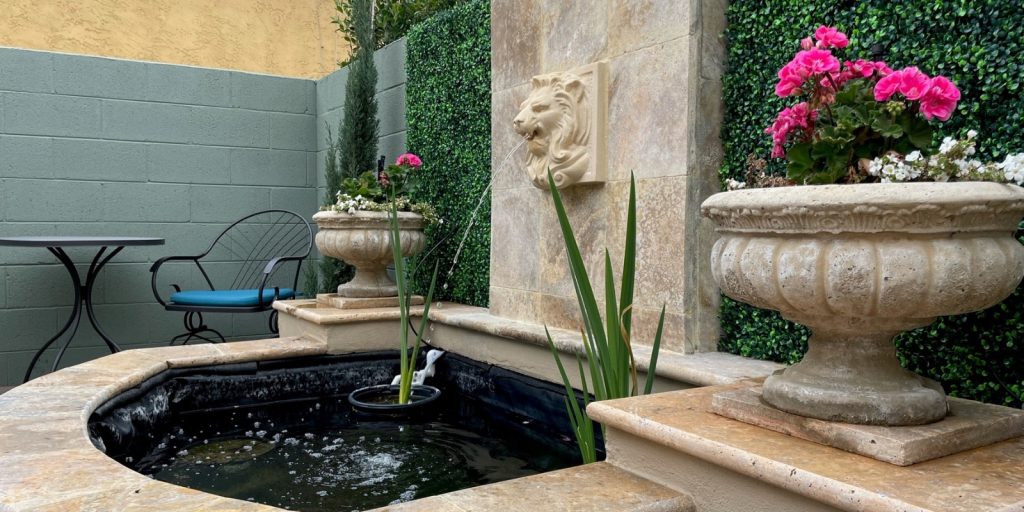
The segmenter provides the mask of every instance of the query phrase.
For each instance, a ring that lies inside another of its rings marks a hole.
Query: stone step
[[[573,512],[697,512],[690,497],[639,477],[605,462],[599,462],[463,490],[433,497],[376,509],[371,512],[492,512],[496,511]]]

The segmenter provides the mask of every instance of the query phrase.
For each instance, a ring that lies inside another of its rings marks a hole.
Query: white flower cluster
[[[918,150],[903,156],[893,152],[871,160],[867,174],[880,178],[881,182],[934,181],[983,181],[1012,182],[1018,185],[1024,185],[1024,153],[1009,155],[1000,163],[984,163],[971,157],[976,153],[975,143],[976,131],[969,130],[966,139],[957,140],[947,136],[942,142],[938,153],[925,157]]]
[[[336,203],[324,208],[331,211],[353,214],[357,211],[370,211],[385,212],[390,210],[390,204],[386,202],[382,203],[371,200],[359,195],[353,197],[347,194],[338,192]],[[403,195],[394,199],[398,211],[409,211],[421,215],[429,224],[443,224],[443,219],[440,219],[432,206],[426,203],[414,203]]]
[[[730,178],[726,180],[727,191],[737,190],[745,188],[747,186],[746,182],[740,181]]]
[[[332,211],[341,212],[346,212],[353,215],[356,211],[381,211],[379,204],[360,195],[352,197],[339,191],[336,202],[331,208]]]

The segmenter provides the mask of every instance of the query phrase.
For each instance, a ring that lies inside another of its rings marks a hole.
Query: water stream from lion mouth
[[[242,409],[183,417],[175,431],[162,441],[159,452],[138,462],[137,469],[155,479],[234,498],[253,501],[292,510],[313,512],[364,510],[566,467],[577,463],[575,451],[567,439],[552,440],[550,431],[542,436],[532,433],[530,418],[498,419],[468,403],[451,401],[426,417],[392,421],[358,416],[343,401],[304,401],[251,410]]]

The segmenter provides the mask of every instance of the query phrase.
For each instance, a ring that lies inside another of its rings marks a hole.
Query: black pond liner
[[[217,494],[297,510],[362,510],[574,465],[580,462],[564,406],[564,387],[448,352],[436,362],[436,375],[427,381],[443,393],[424,413],[396,418],[370,416],[353,410],[345,398],[355,389],[369,385],[387,383],[399,372],[398,351],[322,356],[168,370],[111,399],[92,414],[88,427],[92,444],[125,466],[156,479]]]

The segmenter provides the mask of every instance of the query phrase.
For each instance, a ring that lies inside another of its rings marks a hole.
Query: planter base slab
[[[794,415],[771,407],[762,400],[760,387],[718,392],[712,398],[711,411],[716,414],[778,432],[900,466],[907,466],[1024,435],[1024,412],[1017,409],[956,398],[947,397],[950,413],[942,420],[928,425],[899,427],[887,427],[831,422]]]
[[[324,305],[332,308],[349,310],[354,309],[393,308],[399,306],[399,301],[397,296],[393,297],[382,297],[364,298],[346,297],[335,294],[318,294],[316,299],[318,304]],[[424,297],[417,295],[411,297],[409,306],[424,305]]]

